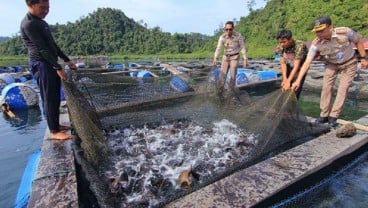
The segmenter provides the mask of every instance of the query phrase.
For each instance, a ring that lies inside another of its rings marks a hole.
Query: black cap
[[[314,28],[313,28],[312,32],[316,32],[324,30],[327,26],[331,25],[332,22],[330,18],[326,16],[323,16],[319,17],[319,18],[315,20],[314,24]]]

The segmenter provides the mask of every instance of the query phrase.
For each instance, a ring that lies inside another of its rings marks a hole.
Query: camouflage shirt
[[[307,47],[306,46],[303,41],[297,40],[293,42],[295,43],[294,44],[287,48],[283,48],[280,46],[278,46],[281,55],[284,59],[287,65],[288,65],[292,68],[295,60],[300,60],[303,62],[300,64],[303,64],[306,58],[308,51]]]
[[[330,40],[320,39],[318,38],[314,39],[311,46],[308,54],[308,58],[314,59],[312,58],[319,52],[326,62],[334,64],[340,64],[344,63],[348,61],[354,57],[355,53],[354,47],[352,43],[358,43],[361,39],[363,37],[351,29],[347,27],[339,27],[333,29],[332,35]]]

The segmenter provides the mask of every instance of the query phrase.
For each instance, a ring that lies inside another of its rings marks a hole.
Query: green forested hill
[[[161,27],[148,28],[144,22],[137,22],[126,16],[123,11],[109,8],[101,8],[73,23],[68,23],[64,25],[50,25],[51,29],[58,44],[70,55],[92,55],[99,54],[110,55],[143,54],[147,55],[168,54],[184,54],[193,53],[211,56],[216,47],[216,43],[221,31],[212,37],[197,33],[185,34],[162,32]],[[264,9],[252,10],[248,16],[240,18],[235,28],[245,37],[249,58],[272,57],[272,51],[277,43],[275,36],[280,29],[287,28],[293,31],[295,38],[310,41],[315,37],[311,30],[314,19],[322,15],[330,16],[335,26],[346,26],[354,29],[364,36],[368,38],[368,0],[269,0]],[[14,37],[7,41],[0,43],[0,54],[7,55],[26,54],[19,37]]]
[[[192,33],[193,34],[175,34],[165,33],[158,27],[148,29],[144,26],[125,16],[123,12],[119,10],[108,8],[98,9],[98,10],[87,17],[80,20],[73,24],[69,24],[61,26],[57,25],[54,28],[54,32],[56,41],[71,54],[85,55],[88,54],[147,54],[170,53],[190,53],[201,48],[206,40],[211,38],[204,35]]]
[[[211,37],[199,33],[183,34],[177,33],[173,34],[162,32],[160,27],[146,28],[144,23],[136,23],[133,19],[129,18],[120,10],[108,8],[100,8],[86,17],[82,18],[74,23],[68,23],[64,25],[49,25],[54,36],[55,40],[59,45],[67,54],[78,55],[87,55],[104,54],[108,55],[115,54],[176,54],[189,53],[200,50],[203,46]],[[15,37],[10,40],[0,44],[0,54],[13,55],[26,54],[21,42],[20,37]]]
[[[272,50],[277,43],[275,36],[280,29],[285,28],[292,30],[294,37],[300,39],[307,41],[312,41],[315,35],[311,31],[315,19],[322,15],[330,16],[335,27],[344,26],[350,27],[366,37],[368,37],[368,18],[367,14],[368,8],[368,0],[272,0],[267,3],[264,9],[251,12],[247,17],[242,17],[238,25],[238,29],[246,38],[248,51],[251,56],[261,57],[267,54],[272,54]]]
[[[9,39],[9,37],[0,37],[0,43],[5,41]]]

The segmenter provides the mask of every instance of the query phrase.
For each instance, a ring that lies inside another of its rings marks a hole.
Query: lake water
[[[0,207],[5,208],[9,208],[14,207],[14,203],[23,172],[30,154],[41,148],[46,127],[46,123],[39,108],[13,112],[20,118],[16,120],[9,119],[4,115],[0,115],[0,129],[1,129],[0,144]],[[318,198],[319,203],[312,205],[315,207],[368,207],[368,157],[366,156],[359,162],[337,176],[326,185],[328,195],[325,194]],[[357,104],[353,101],[355,107],[361,109],[365,104]],[[318,101],[318,95],[307,100],[314,98]]]
[[[17,115],[19,119],[10,119],[1,113],[0,124],[1,133],[0,140],[0,207],[5,208],[15,207],[14,206],[15,199],[22,176],[29,157],[33,152],[41,148],[43,138],[46,128],[46,123],[39,108],[33,108],[33,109],[18,111],[12,111]]]

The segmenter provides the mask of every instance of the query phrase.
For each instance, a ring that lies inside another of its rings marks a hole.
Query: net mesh
[[[71,73],[72,80],[63,83],[71,120],[77,134],[81,140],[79,156],[84,158],[82,167],[89,167],[85,174],[92,174],[90,183],[100,206],[106,206],[106,197],[114,198],[113,204],[119,207],[153,207],[160,206],[222,178],[234,172],[322,133],[329,130],[325,127],[312,125],[298,107],[295,94],[291,92],[282,92],[278,89],[263,95],[253,95],[252,89],[229,91],[222,97],[218,97],[214,83],[208,80],[208,71],[199,71],[180,75],[194,89],[186,92],[179,92],[169,84],[173,77],[164,72],[157,78],[136,78],[130,76],[131,71],[104,71],[86,69]],[[182,182],[182,176],[187,173],[190,180]]]
[[[317,180],[313,179],[309,179],[307,183],[303,178],[302,184],[294,188],[293,194],[286,194],[283,196],[290,196],[290,197],[272,205],[266,207],[280,208],[311,207],[366,207],[367,200],[362,200],[358,201],[355,199],[360,198],[365,199],[366,193],[365,189],[367,178],[364,177],[368,159],[367,144],[348,158],[346,158],[334,167],[330,167],[326,170],[321,172],[323,176],[315,177]],[[256,207],[265,207],[264,205],[259,205]]]

